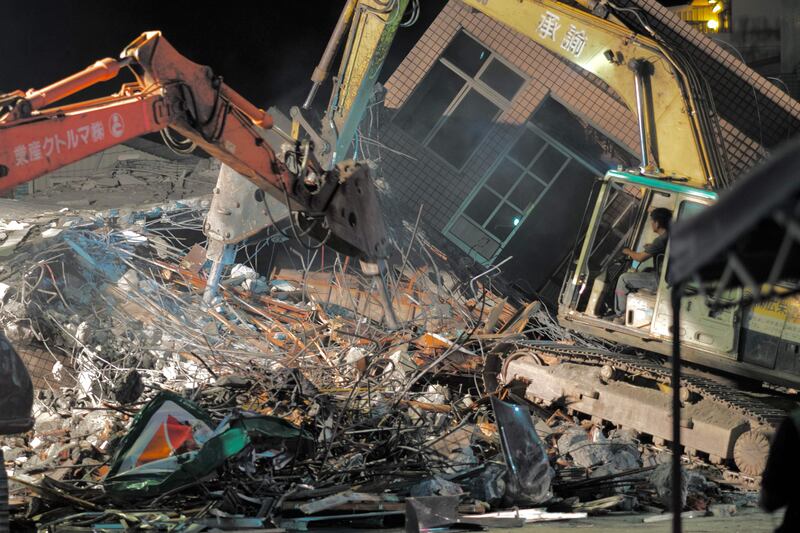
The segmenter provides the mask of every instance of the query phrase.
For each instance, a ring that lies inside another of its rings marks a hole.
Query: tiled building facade
[[[532,292],[541,290],[553,273],[564,266],[577,235],[595,177],[614,165],[635,162],[638,151],[638,131],[635,116],[600,79],[563,61],[529,39],[457,1],[451,0],[386,83],[385,107],[389,118],[380,129],[380,142],[392,149],[381,152],[382,173],[389,185],[392,202],[412,221],[420,204],[424,204],[422,218],[435,243],[453,253],[471,257],[480,266],[495,264],[510,254],[515,257],[503,269],[519,287]],[[642,8],[651,26],[699,66],[713,90],[733,176],[751,167],[771,148],[800,129],[800,105],[705,36],[695,31],[653,0],[625,0],[619,3]],[[482,120],[487,124],[478,131],[464,131]]]

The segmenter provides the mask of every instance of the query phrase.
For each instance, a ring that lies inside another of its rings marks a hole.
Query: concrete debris
[[[734,504],[713,504],[709,506],[708,511],[712,516],[723,517],[728,517],[733,516],[737,514],[737,506]]]
[[[591,514],[667,507],[669,498],[669,465],[657,466],[652,445],[639,441],[636,434],[519,403],[503,402],[483,384],[484,355],[499,343],[558,335],[558,327],[542,307],[494,293],[490,278],[461,281],[430,253],[412,256],[390,276],[390,289],[401,327],[392,331],[383,324],[383,311],[373,283],[342,257],[307,254],[271,234],[241,246],[222,279],[219,301],[210,306],[202,302],[209,270],[201,232],[208,201],[175,201],[143,210],[73,211],[49,212],[26,220],[0,221],[9,251],[0,271],[0,326],[32,371],[36,393],[33,431],[0,439],[10,486],[12,517],[18,526],[70,531],[80,527],[178,529],[304,527],[323,521],[352,527],[403,518],[407,503],[451,498],[457,523],[490,524],[579,518]],[[716,514],[734,514],[741,503],[704,475],[693,473],[685,478],[686,506]],[[94,183],[94,187],[122,187],[150,179],[135,172]],[[503,511],[534,503],[542,508]]]
[[[661,464],[652,472],[649,479],[654,488],[661,503],[667,509],[671,508],[672,488],[672,475],[671,464]],[[688,477],[684,471],[681,477],[681,502],[685,507],[688,494]]]
[[[413,486],[408,490],[411,497],[430,496],[456,496],[463,493],[461,486],[439,476],[425,480]]]
[[[590,468],[604,464],[610,461],[612,455],[610,447],[603,438],[603,442],[592,442],[588,433],[581,427],[569,427],[559,438],[557,444],[560,455],[569,455],[575,465],[585,468]]]
[[[211,194],[219,172],[219,161],[191,156],[181,160],[172,161],[153,158],[142,154],[141,158],[127,158],[122,156],[110,165],[104,165],[95,171],[88,171],[82,175],[76,175],[72,172],[50,176],[38,183],[30,197],[34,201],[52,203],[73,208],[90,207],[97,209],[106,209],[128,205],[143,205]]]

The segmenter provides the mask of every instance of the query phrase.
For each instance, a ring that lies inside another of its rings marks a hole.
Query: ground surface
[[[495,528],[489,529],[493,533],[515,533],[566,533],[570,531],[590,531],[594,533],[612,533],[631,530],[646,532],[670,533],[672,525],[670,520],[654,523],[642,523],[643,518],[654,515],[636,514],[638,515],[593,517],[579,520],[530,524],[522,528],[505,529]],[[683,532],[690,533],[766,533],[774,531],[780,524],[782,517],[781,513],[770,515],[758,509],[740,509],[736,516],[728,517],[708,517],[683,519]],[[359,533],[404,533],[403,529],[377,529],[373,530],[359,529]],[[322,529],[316,531],[328,533],[341,533],[354,530]]]
[[[583,520],[534,524],[528,525],[521,529],[501,531],[513,531],[539,533],[547,533],[551,532],[564,533],[570,530],[589,530],[595,533],[609,533],[630,530],[653,532],[670,532],[672,525],[670,520],[657,523],[642,523],[643,515],[630,515],[632,516],[594,517]],[[768,514],[755,510],[743,510],[736,516],[722,518],[714,517],[707,517],[687,519],[683,520],[683,531],[689,533],[721,532],[732,533],[760,533],[772,532],[780,523],[780,517]]]

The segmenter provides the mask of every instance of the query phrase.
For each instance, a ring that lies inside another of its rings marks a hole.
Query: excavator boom
[[[180,54],[157,32],[146,32],[124,49],[119,60],[105,59],[78,73],[38,91],[15,92],[0,98],[0,190],[9,189],[134,137],[170,128],[241,174],[260,188],[304,214],[316,228],[316,234],[344,253],[372,258],[386,257],[386,241],[376,195],[365,166],[351,165],[345,170],[334,168],[323,170],[311,154],[297,154],[296,160],[307,163],[291,172],[261,134],[273,125],[271,116],[248,101],[227,85],[209,68],[192,62]],[[57,102],[98,82],[113,78],[124,66],[138,70],[137,82],[125,85],[119,93],[103,99],[55,107]]]

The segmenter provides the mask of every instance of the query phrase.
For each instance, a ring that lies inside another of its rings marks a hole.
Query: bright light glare
[[[709,19],[707,22],[707,27],[712,30],[718,30],[720,25],[718,20],[716,19]]]
[[[515,217],[513,220],[513,226],[515,226],[515,227],[519,225],[521,221],[519,217]]]

